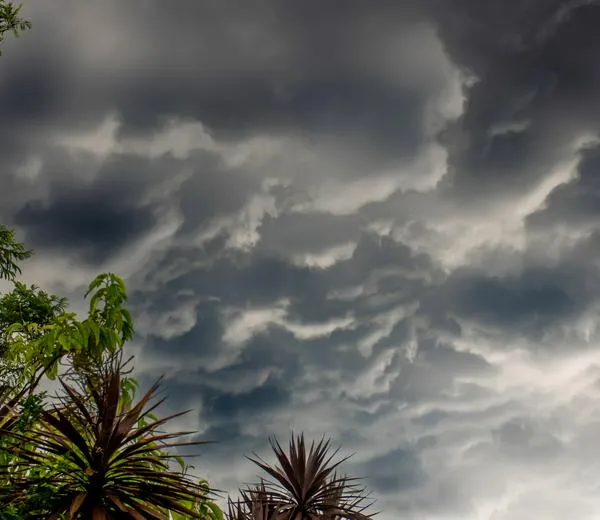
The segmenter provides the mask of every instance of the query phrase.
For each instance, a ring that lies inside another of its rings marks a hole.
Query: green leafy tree
[[[15,232],[0,223],[0,279],[14,280],[17,274],[21,274],[20,262],[28,258],[32,255],[32,251],[26,249],[24,245],[16,240]],[[3,32],[2,28],[4,21],[2,12],[6,7],[0,0],[0,36]]]
[[[5,39],[5,34],[11,32],[15,37],[19,37],[20,33],[30,28],[31,28],[31,22],[20,17],[20,12],[22,5],[16,5],[15,3],[8,1],[0,0],[0,45]],[[0,48],[0,56],[2,52]]]
[[[0,318],[5,317],[0,334],[2,341],[2,362],[5,373],[19,374],[21,378],[33,380],[42,372],[51,379],[55,378],[61,365],[70,367],[75,373],[93,375],[109,356],[121,349],[125,343],[133,337],[133,322],[130,312],[123,306],[128,298],[123,281],[114,274],[105,273],[97,276],[91,283],[86,294],[90,299],[88,317],[83,320],[78,319],[75,313],[66,310],[66,300],[16,282],[14,291],[0,298]]]
[[[0,357],[6,353],[11,342],[10,328],[16,324],[36,324],[39,328],[35,330],[30,330],[28,338],[31,341],[39,338],[43,328],[52,324],[55,319],[66,311],[67,300],[47,293],[34,285],[28,286],[20,282],[15,282],[13,291],[4,295],[0,296]]]

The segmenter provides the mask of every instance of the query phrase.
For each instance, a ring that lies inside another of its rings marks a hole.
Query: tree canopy
[[[30,28],[31,28],[31,22],[22,18],[20,15],[22,4],[17,5],[10,1],[0,0],[0,44],[6,39],[6,33],[12,33],[14,37],[19,37],[20,33]],[[0,55],[2,54],[2,50],[0,46]]]

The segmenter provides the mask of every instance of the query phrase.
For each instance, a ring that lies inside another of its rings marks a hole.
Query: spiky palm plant
[[[33,433],[12,435],[23,441],[23,446],[34,445],[35,449],[18,446],[11,448],[28,469],[40,465],[54,469],[50,477],[44,477],[44,483],[24,472],[20,482],[16,483],[13,495],[14,500],[22,499],[24,492],[46,484],[49,478],[56,487],[45,518],[52,520],[60,518],[104,520],[115,519],[145,520],[167,520],[169,511],[182,513],[190,518],[199,518],[198,514],[183,504],[206,498],[206,490],[202,489],[186,474],[170,470],[169,462],[173,457],[166,450],[179,446],[203,444],[199,442],[175,442],[176,438],[192,432],[160,433],[158,429],[170,420],[182,414],[175,414],[162,419],[147,419],[152,412],[163,400],[150,404],[160,384],[160,380],[134,405],[122,405],[121,394],[121,373],[117,368],[107,372],[100,382],[88,380],[86,385],[87,391],[80,391],[62,381],[65,395],[60,406],[42,411],[39,426]]]
[[[364,487],[356,483],[358,479],[337,475],[336,468],[349,457],[333,461],[339,450],[331,450],[330,441],[323,438],[316,444],[312,442],[308,451],[303,435],[291,438],[287,454],[276,439],[269,439],[279,465],[271,466],[258,457],[249,459],[257,465],[269,475],[270,480],[264,480],[258,485],[241,492],[242,498],[238,503],[230,502],[229,515],[231,520],[369,520],[374,514],[368,515],[364,513],[372,503]]]
[[[270,495],[265,486],[263,481],[261,483],[245,490],[240,490],[241,499],[236,501],[228,500],[228,520],[278,520],[279,516],[279,508],[282,504],[278,503],[276,499]]]

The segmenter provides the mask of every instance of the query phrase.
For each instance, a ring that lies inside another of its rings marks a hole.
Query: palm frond
[[[267,473],[270,479],[261,482],[258,486],[242,491],[242,499],[231,511],[244,520],[318,520],[369,520],[373,515],[368,516],[365,512],[372,503],[364,487],[356,483],[360,479],[337,475],[336,468],[349,457],[334,460],[339,450],[332,450],[330,441],[323,438],[317,443],[312,442],[308,448],[303,435],[297,436],[292,435],[287,453],[275,438],[268,439],[276,457],[277,465],[270,465],[257,456],[247,458]]]
[[[57,469],[54,476],[55,489],[49,518],[58,518],[65,513],[68,518],[119,519],[167,519],[168,510],[199,519],[198,514],[183,504],[206,498],[206,490],[198,488],[196,482],[183,473],[171,471],[168,463],[173,457],[169,451],[181,446],[205,444],[203,442],[184,442],[177,440],[190,432],[162,433],[157,429],[181,414],[149,421],[140,427],[140,419],[157,406],[150,404],[161,382],[154,384],[136,404],[121,409],[119,402],[121,391],[121,373],[114,369],[101,378],[101,382],[88,380],[88,392],[81,392],[61,380],[65,393],[61,405],[42,412],[40,428],[27,434],[11,433],[24,447],[14,446],[13,450],[26,467],[40,464]],[[42,483],[24,475],[19,485],[20,490],[34,489]]]

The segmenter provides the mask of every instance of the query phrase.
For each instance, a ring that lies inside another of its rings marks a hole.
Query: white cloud
[[[220,148],[209,132],[201,122],[191,120],[169,119],[156,134],[149,138],[134,138],[124,139],[119,145],[116,151],[134,153],[151,159],[160,157],[166,154],[171,154],[174,158],[182,160],[188,158],[193,151],[219,152]]]
[[[389,392],[391,383],[400,375],[397,371],[389,371],[395,353],[392,349],[381,353],[366,366],[363,372],[359,375],[355,381],[349,382],[342,382],[342,389],[349,396],[353,398],[368,398],[376,394],[384,394]]]
[[[85,132],[72,133],[68,132],[64,135],[57,136],[54,140],[55,144],[69,150],[73,153],[81,152],[91,154],[100,159],[104,159],[114,152],[118,147],[117,133],[121,125],[121,120],[119,115],[111,111],[97,127]]]
[[[167,340],[176,338],[190,331],[197,322],[197,313],[196,309],[199,299],[191,295],[187,297],[183,293],[183,299],[173,309],[162,309],[159,315],[142,315],[141,320],[138,320],[137,329],[143,331],[144,335],[152,335]]]
[[[522,255],[527,254],[530,260],[534,260],[536,240],[543,240],[541,253],[548,258],[554,258],[567,247],[573,245],[581,236],[582,230],[570,232],[561,238],[559,229],[554,230],[551,237],[535,237],[525,226],[525,217],[543,208],[549,195],[554,189],[575,179],[581,158],[581,151],[589,140],[576,139],[574,143],[571,157],[558,164],[530,190],[524,191],[519,195],[506,198],[489,199],[484,213],[478,203],[461,207],[449,204],[436,194],[428,200],[424,199],[422,212],[417,208],[412,212],[413,220],[422,223],[431,234],[426,237],[413,237],[410,233],[410,226],[389,224],[379,229],[382,234],[390,233],[398,240],[404,241],[435,258],[449,272],[461,266],[476,266],[500,275],[521,267]],[[504,255],[505,263],[501,262],[493,255]]]
[[[225,331],[223,339],[226,343],[234,347],[240,347],[254,336],[266,330],[266,328],[272,325],[286,329],[298,339],[305,340],[325,337],[337,330],[345,330],[353,328],[356,324],[355,320],[352,316],[328,321],[311,323],[299,323],[289,319],[288,313],[289,301],[282,301],[272,307],[258,307],[242,309],[229,308],[224,311]]]
[[[280,302],[280,304],[273,307],[265,308],[237,309],[226,309],[224,312],[225,332],[223,339],[227,344],[236,347],[241,346],[256,334],[265,330],[269,325],[279,323],[286,317],[286,308],[289,302]]]
[[[374,317],[369,321],[375,326],[372,331],[367,336],[360,338],[357,342],[357,347],[360,353],[366,358],[370,357],[374,347],[379,341],[389,336],[396,325],[402,320],[413,315],[419,306],[416,302],[407,305],[403,305],[393,308]]]
[[[337,263],[351,258],[356,248],[356,243],[350,243],[332,247],[318,253],[306,253],[292,257],[292,261],[295,265],[325,269],[331,267]]]
[[[229,236],[227,242],[228,246],[236,249],[249,250],[253,248],[260,239],[259,228],[263,220],[267,215],[275,217],[278,214],[274,197],[265,193],[253,196],[250,200],[234,218],[229,228]]]
[[[16,177],[27,181],[32,183],[36,181],[39,177],[42,171],[43,164],[41,159],[37,156],[32,156],[27,159],[15,172]]]
[[[334,175],[326,177],[309,189],[310,200],[299,203],[294,209],[298,211],[326,211],[335,215],[352,215],[369,203],[382,203],[398,191],[427,191],[433,189],[446,173],[446,151],[435,142],[423,148],[422,152],[414,160],[407,162],[400,162],[395,168],[382,171],[370,171],[355,179],[345,179]]]

